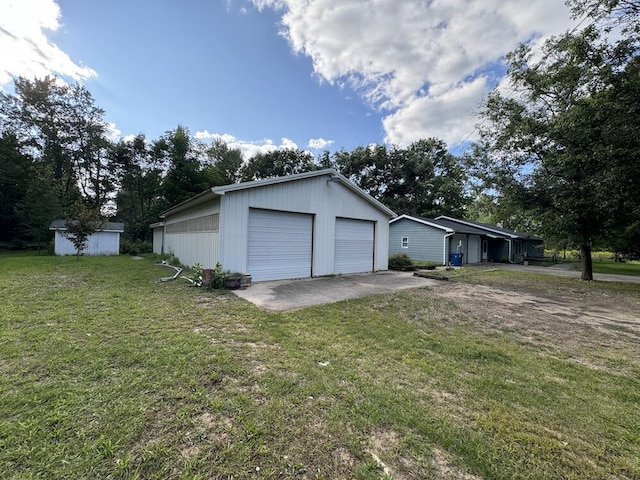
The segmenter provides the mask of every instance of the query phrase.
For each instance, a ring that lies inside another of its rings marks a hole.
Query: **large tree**
[[[244,163],[240,170],[240,177],[242,181],[249,181],[273,177],[284,176],[316,170],[318,168],[314,161],[313,157],[310,153],[299,150],[291,149],[286,149],[282,150],[276,150],[269,152],[257,154]]]
[[[31,158],[21,153],[19,141],[13,133],[5,133],[0,136],[0,240],[6,241],[16,239],[21,236],[20,226],[21,222],[15,206],[24,200],[28,185],[32,176]]]
[[[143,135],[139,135],[131,140],[122,140],[112,149],[112,163],[116,168],[119,186],[119,190],[116,197],[117,217],[127,225],[122,237],[129,240],[138,240],[151,241],[151,234],[149,224],[156,222],[159,213],[170,206],[163,197],[162,180],[164,173],[162,162],[155,154]]]
[[[240,181],[242,174],[243,159],[241,151],[238,149],[230,148],[223,140],[215,140],[206,150],[206,155],[207,159],[204,171],[211,182],[211,186],[216,186],[232,184]]]
[[[152,150],[160,162],[168,165],[167,173],[163,180],[163,192],[166,203],[171,206],[182,202],[212,186],[209,178],[203,174],[203,165],[188,129],[179,125],[175,130],[169,131],[159,139],[155,141]]]
[[[106,137],[106,124],[103,110],[96,105],[89,91],[81,85],[69,85],[54,77],[31,80],[20,77],[14,81],[14,94],[0,92],[0,133],[10,133],[18,140],[21,152],[30,156],[34,163],[47,165],[53,176],[58,202],[63,209],[69,208],[82,196],[96,208],[104,208],[113,189],[112,172],[107,163],[107,150],[109,142]]]
[[[492,186],[511,202],[539,218],[545,235],[552,241],[573,243],[580,248],[582,261],[582,280],[592,280],[591,248],[594,243],[619,234],[640,214],[640,64],[637,54],[640,43],[633,29],[618,30],[614,36],[608,29],[617,18],[599,16],[589,27],[547,41],[541,55],[534,55],[527,46],[522,46],[507,56],[511,91],[497,90],[490,95],[484,110],[485,123],[481,129],[483,146],[490,160]]]
[[[443,140],[432,139],[418,140],[406,148],[379,145],[364,147],[359,147],[350,152],[341,151],[335,154],[336,167],[365,191],[397,212],[425,216],[434,216],[442,214],[461,215],[467,200],[465,189],[467,175],[463,160],[449,153]]]

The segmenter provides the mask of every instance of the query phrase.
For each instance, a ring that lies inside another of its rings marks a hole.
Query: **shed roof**
[[[116,232],[120,233],[124,232],[124,223],[120,222],[107,222],[100,225],[95,231]],[[67,230],[67,221],[65,220],[58,219],[51,222],[49,229],[52,230]]]
[[[329,176],[331,181],[335,181],[340,183],[365,200],[386,214],[390,217],[394,217],[397,215],[393,211],[361,189],[348,179],[333,169],[322,169],[313,171],[279,177],[275,177],[221,186],[217,186],[200,193],[160,214],[160,218],[165,218],[167,215],[176,213],[207,201],[216,197],[222,196],[228,193],[247,189],[256,188],[322,176]]]

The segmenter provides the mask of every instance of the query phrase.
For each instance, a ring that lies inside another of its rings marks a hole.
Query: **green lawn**
[[[445,479],[640,478],[640,362],[637,335],[628,333],[629,349],[601,350],[609,368],[596,368],[573,361],[574,353],[563,346],[543,348],[477,326],[455,302],[438,298],[428,290],[406,291],[284,313],[266,313],[229,293],[214,293],[187,287],[187,281],[154,282],[169,273],[148,259],[47,257],[0,256],[0,479],[61,478],[152,478]],[[598,287],[629,302],[640,302],[640,286],[593,285],[555,278],[559,288],[589,296]],[[519,273],[498,272],[473,275],[473,281],[527,288],[540,283]]]
[[[640,261],[631,261],[622,263],[610,261],[597,261],[593,260],[593,271],[596,273],[640,276]]]

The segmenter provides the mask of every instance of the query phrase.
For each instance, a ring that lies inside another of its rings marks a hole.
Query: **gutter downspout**
[[[446,234],[443,238],[443,265],[447,266],[448,265],[447,256],[447,247],[446,249],[447,243],[447,239],[452,236],[455,235],[455,232],[453,232]]]
[[[506,239],[504,240],[508,242],[508,262],[510,263],[514,263],[512,259],[512,240],[510,239]]]

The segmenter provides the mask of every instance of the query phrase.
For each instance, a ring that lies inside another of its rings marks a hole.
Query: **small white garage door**
[[[374,222],[361,220],[337,218],[335,228],[334,263],[334,273],[338,274],[343,273],[350,273],[369,272],[373,270],[374,258]]]
[[[480,263],[480,237],[476,235],[470,235],[468,241],[468,256],[465,263]]]
[[[248,270],[254,281],[274,280],[311,277],[313,216],[306,214],[250,209],[249,214],[248,243]]]

